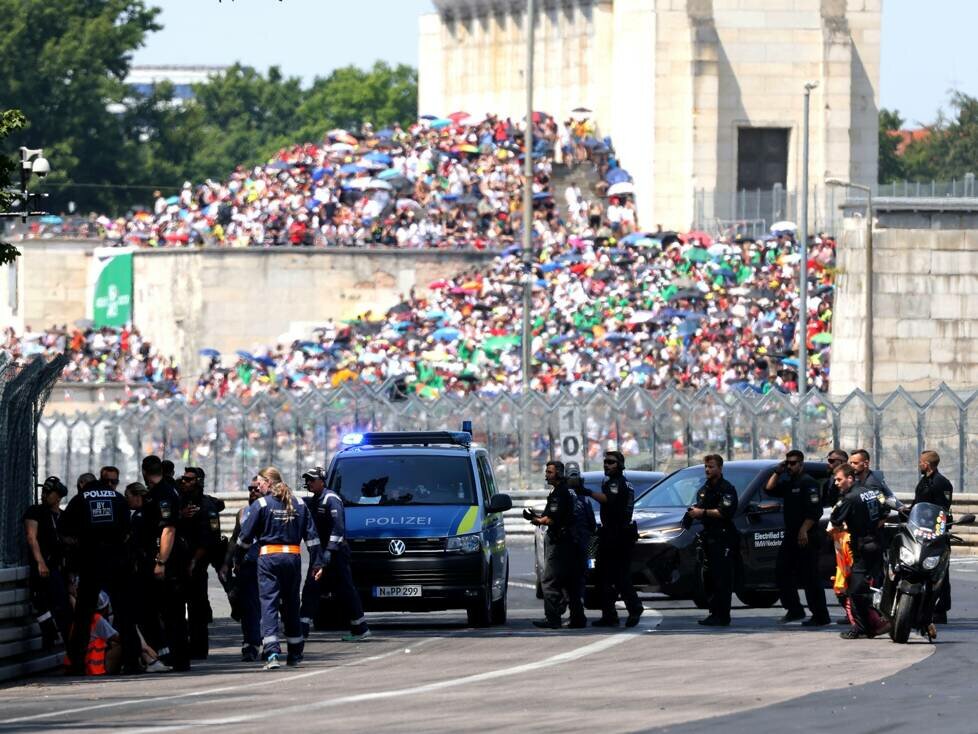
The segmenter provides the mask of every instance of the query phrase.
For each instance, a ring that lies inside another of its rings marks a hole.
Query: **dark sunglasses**
[[[191,482],[195,481],[196,477],[192,476],[182,476],[180,479],[181,482]]]
[[[798,465],[802,463],[800,460],[788,460],[784,463],[786,463],[786,465],[793,466]]]

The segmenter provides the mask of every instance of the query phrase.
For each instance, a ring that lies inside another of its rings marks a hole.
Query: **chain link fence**
[[[121,467],[124,482],[138,479],[140,457],[150,453],[205,469],[209,491],[242,492],[259,467],[276,464],[296,485],[305,468],[326,464],[348,432],[457,429],[463,420],[473,420],[476,441],[488,447],[500,485],[511,490],[539,485],[545,462],[551,458],[578,461],[583,470],[599,470],[604,449],[618,448],[626,454],[630,468],[669,471],[698,462],[705,453],[718,453],[730,459],[777,458],[789,447],[800,447],[810,456],[821,458],[833,447],[866,448],[895,491],[913,491],[917,457],[926,447],[942,454],[941,468],[959,491],[978,491],[969,474],[978,467],[978,392],[955,392],[944,386],[929,394],[910,394],[901,389],[889,395],[868,396],[859,391],[837,398],[813,391],[803,398],[776,393],[698,391],[629,389],[613,393],[599,390],[586,395],[466,397],[445,396],[433,401],[403,396],[386,385],[375,389],[347,386],[299,396],[263,396],[245,404],[233,399],[188,406],[181,404],[153,405],[108,412],[44,416],[38,433],[38,458],[42,474],[58,474],[70,488],[78,474],[109,464]],[[524,439],[530,450],[520,452]]]
[[[0,568],[19,565],[25,560],[25,547],[22,529],[22,520],[25,511],[34,500],[38,474],[37,453],[37,427],[46,401],[67,360],[62,354],[47,362],[37,359],[19,370],[5,354],[0,354],[0,520],[2,531],[0,538]]]

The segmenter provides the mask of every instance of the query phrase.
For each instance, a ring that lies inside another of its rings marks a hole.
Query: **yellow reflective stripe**
[[[478,506],[471,506],[462,518],[454,533],[457,535],[465,534],[471,532],[475,527],[478,511]]]

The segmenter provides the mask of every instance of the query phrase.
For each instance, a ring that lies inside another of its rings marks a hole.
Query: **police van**
[[[472,445],[471,429],[467,421],[460,432],[407,432],[351,434],[344,437],[342,449],[332,458],[327,474],[327,487],[343,499],[346,517],[346,539],[352,553],[352,577],[367,611],[429,611],[465,608],[470,626],[500,625],[506,622],[509,561],[502,514],[513,506],[509,495],[498,492],[486,449]]]

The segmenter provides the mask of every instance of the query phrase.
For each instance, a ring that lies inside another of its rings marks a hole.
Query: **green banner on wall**
[[[119,327],[128,325],[132,319],[133,273],[133,254],[131,249],[109,248],[96,248],[93,253],[92,269],[93,297],[92,317],[95,327]]]

